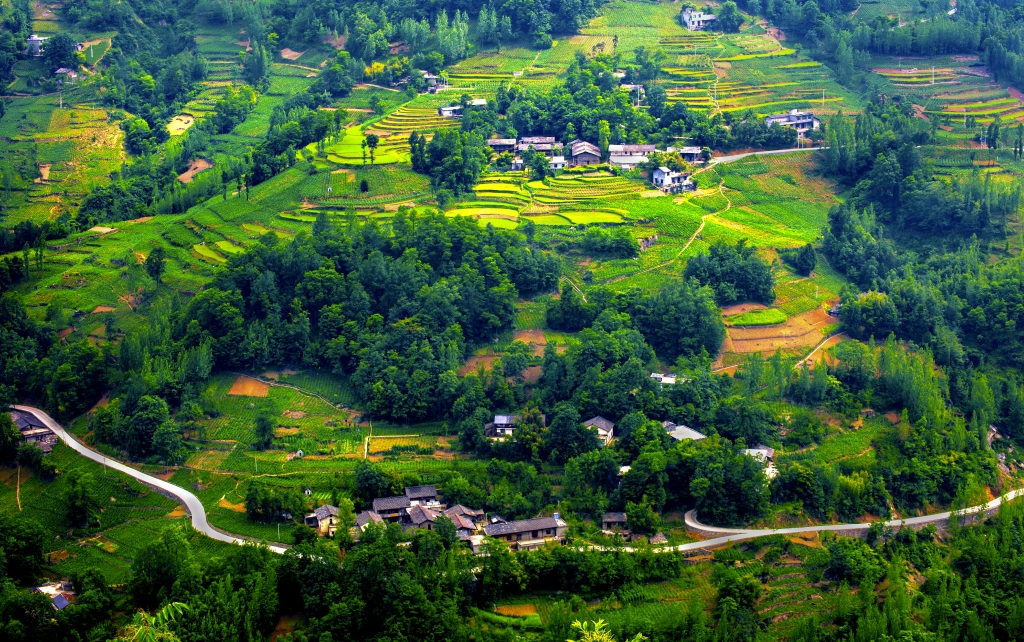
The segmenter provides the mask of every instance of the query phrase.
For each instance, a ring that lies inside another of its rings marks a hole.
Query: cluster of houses
[[[509,521],[496,514],[487,516],[483,510],[476,510],[459,504],[448,506],[438,494],[436,485],[405,487],[403,495],[373,499],[371,510],[359,513],[356,517],[355,536],[372,524],[397,523],[405,530],[416,529],[433,530],[437,521],[443,517],[451,521],[459,538],[469,543],[475,552],[479,552],[485,537],[506,541],[515,550],[527,550],[539,547],[548,542],[560,542],[564,541],[567,524],[557,513],[553,516]],[[319,507],[305,517],[304,522],[323,536],[333,536],[340,525],[337,507],[326,505]]]
[[[805,112],[798,109],[791,109],[787,113],[768,115],[765,119],[765,126],[770,127],[774,124],[795,129],[802,138],[808,131],[820,129],[820,121],[810,112]]]
[[[15,410],[11,410],[10,415],[13,422],[19,431],[23,442],[36,445],[45,453],[50,453],[57,440],[57,436],[33,414]]]
[[[30,56],[38,56],[42,55],[44,49],[44,45],[48,37],[31,34],[26,41],[27,48],[26,53]],[[61,67],[54,72],[59,82],[68,82],[73,83],[78,77],[78,73],[72,69]],[[80,52],[84,50],[85,46],[83,43],[76,43],[76,51]]]

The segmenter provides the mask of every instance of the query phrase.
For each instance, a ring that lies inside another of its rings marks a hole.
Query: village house
[[[45,453],[50,453],[57,440],[57,436],[32,413],[17,411],[10,411],[11,419],[20,432],[22,440],[26,443],[34,444]]]
[[[620,89],[631,93],[633,92],[637,92],[641,98],[644,96],[645,92],[644,86],[641,84],[621,83],[619,87]]]
[[[27,40],[27,54],[33,56],[37,56],[41,54],[43,46],[43,43],[49,38],[39,36],[35,34],[31,34]]]
[[[758,461],[765,464],[765,475],[768,479],[772,479],[778,475],[778,471],[773,462],[775,452],[774,449],[763,445],[758,445],[753,448],[745,449],[744,454],[752,457]]]
[[[627,517],[625,512],[605,512],[602,518],[601,525],[602,530],[607,531],[613,531],[617,529],[621,531],[627,529]]]
[[[552,156],[549,161],[549,166],[551,170],[561,170],[565,168],[566,164],[566,160],[564,156]]]
[[[379,498],[372,500],[372,508],[373,512],[379,515],[384,521],[395,522],[403,521],[406,514],[406,510],[412,505],[409,498],[404,495]]]
[[[681,14],[681,22],[688,30],[693,31],[701,30],[707,27],[717,19],[715,15],[692,8],[687,7]]]
[[[499,154],[505,152],[513,152],[516,145],[516,139],[512,138],[508,138],[504,139],[500,138],[493,138],[486,141],[486,143],[494,152]]]
[[[413,528],[418,528],[428,530],[433,530],[434,522],[444,513],[422,505],[416,505],[407,509],[407,520],[404,526],[406,530]]]
[[[468,106],[475,107],[481,107],[486,108],[488,103],[486,99],[482,98],[471,99]]]
[[[324,505],[317,508],[311,513],[305,516],[304,521],[306,525],[314,529],[322,536],[333,537],[336,532],[339,523],[338,508],[330,505]]]
[[[765,123],[768,128],[775,124],[792,128],[797,130],[799,136],[803,136],[807,131],[819,129],[820,121],[811,112],[804,112],[797,109],[791,109],[788,113],[768,115],[765,119]]]
[[[663,421],[662,424],[669,436],[677,441],[688,440],[697,440],[704,439],[706,436],[684,425],[678,425],[669,421]]]
[[[65,67],[61,67],[54,72],[55,76],[63,76],[61,80],[62,82],[66,80],[67,81],[73,83],[77,79],[78,75],[74,70]]]
[[[522,153],[527,151],[532,147],[534,151],[543,153],[548,156],[552,156],[554,146],[556,142],[555,137],[545,136],[521,137],[516,147],[517,152]]]
[[[443,117],[454,118],[461,117],[462,113],[462,107],[458,105],[452,106],[443,106],[438,109],[438,114]]]
[[[425,70],[422,71],[423,79],[427,82],[428,87],[436,87],[439,81],[439,76],[433,74]]]
[[[440,504],[436,486],[431,485],[419,486],[407,487],[404,489],[405,495],[410,501],[411,505],[422,505],[435,506]]]
[[[527,550],[540,547],[549,542],[563,542],[567,527],[567,523],[556,513],[554,517],[542,517],[517,521],[492,523],[485,526],[484,531],[486,536],[505,541],[510,543],[511,547],[518,550]]]
[[[655,145],[621,144],[613,144],[608,146],[609,159],[609,163],[626,169],[631,169],[639,165],[648,161],[649,154],[655,153]]]
[[[71,604],[76,596],[71,583],[66,581],[55,581],[48,582],[31,590],[32,593],[40,593],[45,595],[50,599],[52,607],[58,611],[62,610]]]
[[[595,145],[585,141],[575,140],[568,144],[571,166],[585,166],[599,163],[601,158],[600,149]]]
[[[489,424],[485,425],[485,435],[493,440],[499,441],[511,436],[514,432],[515,426],[519,418],[518,416],[509,414],[500,414],[494,416],[494,420]]]
[[[596,432],[603,445],[607,445],[611,440],[613,435],[615,424],[609,420],[599,416],[595,416],[585,421],[583,425],[589,428],[593,428]]]
[[[356,528],[361,532],[365,530],[370,524],[383,524],[384,520],[377,513],[370,511],[363,511],[356,516]]]
[[[685,161],[689,163],[696,163],[702,161],[702,148],[698,146],[685,146],[675,150],[670,148],[668,151],[677,151],[683,159]]]
[[[689,174],[684,173],[671,170],[664,165],[655,169],[652,173],[652,183],[662,191],[666,193],[678,193],[684,190],[692,189],[693,183],[689,179]]]

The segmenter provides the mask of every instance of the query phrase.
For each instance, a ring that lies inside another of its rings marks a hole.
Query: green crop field
[[[788,318],[785,313],[780,310],[773,308],[762,310],[754,310],[747,312],[726,317],[725,322],[730,325],[737,326],[756,326],[780,324],[785,322]]]

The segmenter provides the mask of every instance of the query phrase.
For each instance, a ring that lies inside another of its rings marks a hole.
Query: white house
[[[560,170],[565,168],[566,164],[566,160],[564,156],[552,156],[549,161],[549,165],[551,170]]]
[[[673,171],[666,167],[662,166],[655,169],[652,175],[652,183],[662,191],[668,193],[676,193],[688,189],[692,186],[692,182],[687,179],[689,175],[679,172]],[[651,378],[655,378],[655,375],[660,373],[654,373]],[[670,383],[665,381],[659,381],[662,383]]]
[[[611,441],[615,425],[613,422],[600,416],[595,416],[585,421],[584,426],[595,430],[599,438],[605,446]]]
[[[654,153],[655,149],[655,145],[617,144],[613,144],[608,146],[609,159],[609,163],[627,169],[633,168],[647,161],[650,154]]]
[[[438,114],[443,117],[460,117],[462,113],[462,107],[458,105],[453,106],[446,106],[438,108]]]
[[[669,421],[663,421],[662,424],[670,436],[677,441],[688,440],[696,441],[705,438],[706,436],[684,425],[678,425]]]
[[[818,129],[820,125],[820,121],[811,112],[803,112],[797,109],[791,109],[788,113],[768,115],[765,119],[765,123],[768,128],[776,123],[782,126],[791,127],[797,130],[798,134],[802,136],[806,131]]]
[[[487,100],[483,98],[477,98],[470,101],[469,105],[475,107],[487,107]]]
[[[695,163],[701,160],[702,149],[698,146],[685,146],[678,150],[683,160],[689,163]]]
[[[742,452],[747,455],[752,457],[762,463],[766,464],[765,471],[765,476],[771,479],[778,475],[778,470],[774,465],[773,461],[774,453],[774,449],[763,445],[759,445],[754,448],[746,449]]]
[[[681,15],[681,22],[688,30],[693,31],[704,29],[716,20],[716,16],[693,8],[686,8]]]
[[[43,43],[49,38],[40,36],[33,34],[27,38],[27,53],[34,56],[41,54]]]

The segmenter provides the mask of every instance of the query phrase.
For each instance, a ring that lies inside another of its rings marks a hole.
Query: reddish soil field
[[[524,604],[522,605],[508,605],[498,606],[495,610],[495,612],[502,615],[520,617],[539,614],[534,604]]]
[[[741,303],[728,306],[722,308],[722,316],[725,317],[744,313],[755,310],[761,310],[768,309],[768,306],[757,303]]]
[[[281,51],[281,55],[284,59],[292,61],[297,60],[305,52],[299,52],[292,50],[288,48],[283,48]]]
[[[728,327],[728,340],[732,345],[729,352],[744,353],[772,353],[779,349],[807,348],[815,346],[824,338],[820,330],[837,322],[821,308],[790,318],[785,323],[768,327]]]
[[[544,352],[544,348],[546,344],[546,339],[542,330],[523,330],[521,331],[516,331],[513,336],[514,340],[522,341],[532,347],[534,356],[542,356]]]
[[[239,375],[228,392],[229,395],[241,396],[266,397],[269,392],[269,386],[253,378]]]
[[[115,308],[110,306],[99,305],[91,312],[94,314],[111,312],[115,311]]]
[[[464,376],[476,372],[480,364],[483,364],[485,370],[490,370],[494,361],[500,357],[497,355],[475,355],[468,358],[465,364],[458,372],[459,376]]]

